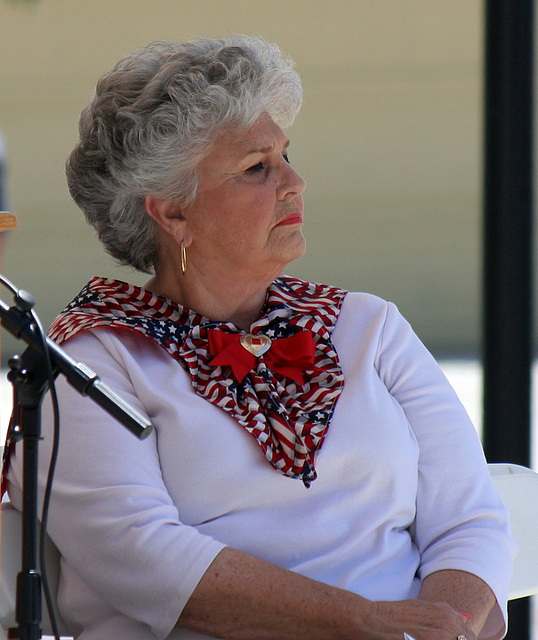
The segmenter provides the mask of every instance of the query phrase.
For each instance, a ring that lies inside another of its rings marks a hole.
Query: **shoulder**
[[[111,372],[116,371],[120,376],[128,375],[130,371],[145,369],[150,370],[157,366],[177,367],[177,363],[168,355],[164,349],[152,341],[137,333],[124,328],[97,326],[78,333],[61,344],[61,348],[75,361],[84,363],[99,373],[105,371]]]
[[[357,311],[361,313],[381,312],[387,308],[391,303],[373,294],[365,292],[353,292],[334,285],[306,281],[288,276],[282,276],[275,281],[272,288],[277,290],[282,295],[287,295],[296,300],[316,300],[325,305],[335,304],[343,309]]]
[[[335,338],[347,336],[355,339],[358,335],[363,339],[369,335],[373,339],[375,333],[378,338],[387,323],[406,324],[395,304],[371,293],[349,291],[336,286],[319,283],[305,281],[287,276],[282,276],[276,280],[271,291],[281,298],[287,297],[286,305],[304,313],[315,308],[316,314],[321,316],[330,315],[335,333]]]
[[[368,328],[372,330],[375,328],[381,332],[390,315],[400,316],[399,312],[394,304],[376,295],[364,292],[348,292],[342,304],[338,320],[337,327],[340,331],[353,327],[355,331],[363,331]]]
[[[403,348],[414,350],[423,346],[413,329],[394,303],[372,294],[361,292],[349,292],[343,302],[333,334],[333,340],[339,354],[350,351],[372,359],[376,364],[383,354],[395,354]]]
[[[395,305],[393,303],[383,298],[371,293],[365,292],[357,292],[351,291],[347,293],[344,302],[343,307],[348,311],[352,310],[367,314],[372,314],[387,313],[388,308]]]

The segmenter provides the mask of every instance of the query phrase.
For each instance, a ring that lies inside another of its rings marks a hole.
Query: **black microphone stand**
[[[17,611],[18,637],[22,640],[39,640],[41,636],[41,577],[38,567],[38,444],[41,437],[41,404],[51,381],[60,373],[66,376],[69,383],[83,395],[87,395],[120,422],[140,439],[147,437],[153,426],[141,415],[109,389],[87,365],[75,362],[55,342],[44,336],[31,311],[35,303],[33,297],[25,291],[18,290],[0,275],[0,280],[15,292],[15,304],[10,307],[0,300],[0,319],[2,326],[17,338],[29,344],[22,357],[16,356],[10,359],[10,372],[7,376],[14,387],[14,421],[10,429],[10,438],[23,441],[23,491],[21,571],[17,580]]]

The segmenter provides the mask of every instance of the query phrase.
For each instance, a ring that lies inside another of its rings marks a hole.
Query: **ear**
[[[186,235],[187,237],[187,224],[181,209],[178,205],[151,195],[147,195],[144,201],[146,212],[157,224],[163,230],[179,244],[183,241],[187,247]]]

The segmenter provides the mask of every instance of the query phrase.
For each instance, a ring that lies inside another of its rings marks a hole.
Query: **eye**
[[[250,167],[245,171],[248,173],[260,173],[264,171],[266,167],[265,163],[261,161],[256,164]],[[290,164],[290,159],[288,154],[283,152],[282,156],[286,163]]]
[[[257,173],[262,171],[265,167],[262,161],[245,170],[249,173]]]
[[[253,173],[257,173],[264,170],[265,168],[265,164],[264,166],[263,162],[259,162],[246,170],[248,171],[246,172]]]

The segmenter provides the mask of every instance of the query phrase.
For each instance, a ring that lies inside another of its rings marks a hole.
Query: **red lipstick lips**
[[[303,217],[301,213],[292,213],[287,216],[281,221],[276,226],[283,226],[301,224],[303,223]]]

